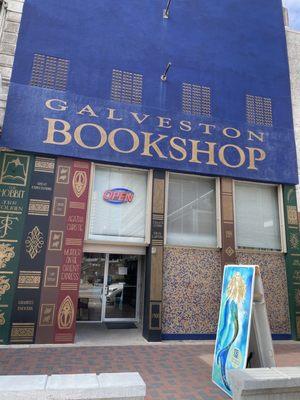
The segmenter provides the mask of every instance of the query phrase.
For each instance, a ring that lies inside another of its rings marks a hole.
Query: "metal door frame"
[[[134,254],[138,257],[137,271],[136,306],[136,312],[134,318],[105,318],[106,308],[106,294],[108,286],[107,283],[108,279],[109,265],[109,258],[110,254],[117,254],[115,253],[100,253],[105,254],[104,276],[103,279],[103,289],[102,293],[101,318],[97,321],[83,321],[77,320],[76,323],[82,323],[97,324],[107,322],[139,322],[140,301],[141,291],[141,274],[142,256]]]
[[[138,322],[139,314],[140,301],[141,285],[141,256],[136,256],[138,257],[137,268],[137,274],[136,295],[136,303],[135,318],[106,318],[105,313],[106,315],[106,298],[108,285],[107,284],[109,268],[109,259],[110,253],[106,253],[105,267],[104,276],[102,299],[102,303],[101,322]]]

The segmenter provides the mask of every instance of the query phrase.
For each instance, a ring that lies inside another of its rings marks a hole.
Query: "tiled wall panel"
[[[286,275],[284,255],[280,253],[254,253],[238,252],[237,257],[239,264],[256,264],[260,266],[264,288],[271,330],[273,334],[290,334],[290,327],[288,303],[287,280]]]
[[[222,272],[220,251],[216,250],[181,248],[171,248],[165,248],[164,257],[163,292],[163,334],[210,334],[215,332],[218,322],[219,302],[219,298],[221,290],[221,278]]]
[[[221,264],[221,253],[217,250],[178,248],[166,247],[164,254],[163,295],[163,334],[211,334],[215,333],[218,321],[219,305],[219,298],[221,290],[222,269]],[[265,292],[270,325],[273,334],[290,334],[290,329],[287,288],[284,256],[279,253],[256,253],[238,252],[237,256],[239,264],[255,264],[260,265]]]

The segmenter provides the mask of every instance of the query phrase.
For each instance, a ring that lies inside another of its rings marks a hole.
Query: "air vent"
[[[143,75],[135,73],[118,70],[114,69],[112,75],[111,100],[121,102],[137,104],[142,104],[143,80]]]
[[[271,99],[258,96],[248,95],[246,97],[247,121],[249,124],[256,125],[272,127],[273,126],[272,103]]]
[[[209,87],[191,84],[189,83],[183,83],[182,88],[182,111],[187,114],[194,115],[205,116],[210,117],[212,113],[211,112],[211,90]]]
[[[69,68],[70,63],[69,60],[48,56],[39,54],[35,54],[33,62],[32,74],[30,84],[32,86],[36,86],[49,89],[53,89],[61,91],[65,91],[67,87]]]

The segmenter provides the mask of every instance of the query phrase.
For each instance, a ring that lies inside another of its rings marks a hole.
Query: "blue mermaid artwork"
[[[246,367],[250,328],[255,274],[255,266],[226,266],[224,272],[220,312],[214,359],[212,381],[216,384],[232,398],[232,394],[228,380],[227,373],[228,369],[237,368],[244,368]]]

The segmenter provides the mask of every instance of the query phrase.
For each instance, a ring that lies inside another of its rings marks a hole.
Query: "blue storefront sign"
[[[81,0],[74,0],[71,8],[68,0],[26,0],[8,102],[1,146],[41,153],[77,157],[101,162],[149,168],[159,168],[208,175],[222,176],[261,181],[296,184],[298,180],[290,94],[289,73],[281,1],[272,2],[227,0],[221,3],[217,0],[198,2],[179,0],[173,2],[168,19],[163,18],[164,0],[90,0],[83,8]],[[165,81],[160,78],[168,63],[172,63]]]
[[[227,372],[231,369],[242,369],[246,368],[248,356],[248,350],[250,335],[253,296],[255,279],[255,266],[226,266],[224,270],[218,328],[214,356],[212,378],[213,382],[230,396],[232,396],[230,385]]]

